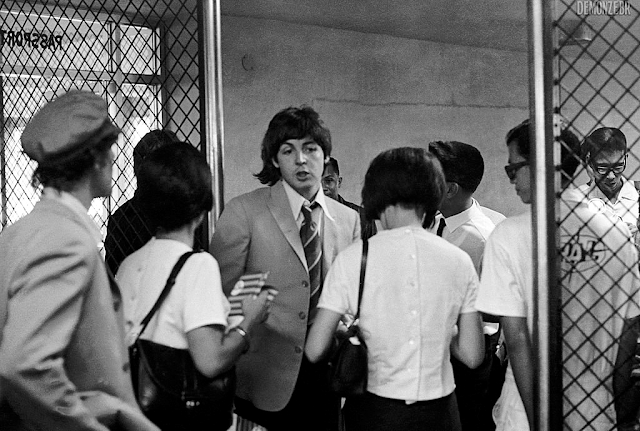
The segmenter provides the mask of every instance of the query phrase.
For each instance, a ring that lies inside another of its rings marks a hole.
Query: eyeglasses
[[[528,161],[522,161],[522,162],[507,164],[509,165],[504,166],[505,171],[507,176],[508,176],[509,180],[514,180],[518,170],[525,166],[526,166],[530,165]]]
[[[626,167],[626,157],[624,161],[625,162],[611,165],[607,164],[592,165],[592,169],[600,175],[604,176],[609,174],[610,171],[617,175],[622,173]]]

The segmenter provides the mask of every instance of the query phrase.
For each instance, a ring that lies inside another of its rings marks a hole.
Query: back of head
[[[445,176],[447,182],[456,182],[461,188],[470,193],[475,192],[482,179],[484,171],[484,160],[479,150],[474,146],[460,142],[454,141],[438,141],[429,143],[429,150],[441,163]]]
[[[580,151],[581,151],[580,141],[576,135],[567,128],[562,128],[558,139],[561,146],[561,174],[563,183],[572,180],[578,167],[581,163]]]
[[[414,208],[417,212],[425,212],[425,223],[429,226],[433,225],[434,218],[444,196],[445,188],[445,178],[440,164],[437,158],[422,148],[403,147],[384,151],[374,158],[367,171],[362,192],[362,198],[367,220],[377,219],[387,206],[400,205],[407,208]]]
[[[625,135],[618,128],[602,127],[592,132],[584,141],[582,145],[582,157],[585,162],[588,158],[592,158],[601,153],[607,153],[617,151],[627,152],[627,144]]]
[[[178,142],[165,145],[150,154],[141,167],[138,182],[138,187],[142,208],[154,224],[167,231],[172,231],[187,224],[204,212],[212,210],[213,198],[210,169],[205,156],[190,144],[182,142]]]
[[[163,146],[171,143],[180,142],[176,134],[170,130],[166,129],[156,129],[149,132],[143,136],[135,147],[133,152],[134,160],[134,170],[138,172],[141,162],[149,156],[154,151]]]
[[[290,139],[302,139],[310,136],[323,150],[325,158],[330,156],[332,147],[330,132],[324,125],[317,112],[307,105],[301,107],[290,107],[282,110],[275,115],[270,122],[262,142],[261,155],[263,167],[260,173],[254,175],[264,184],[272,185],[281,179],[281,171],[272,164],[282,143]]]
[[[93,165],[97,157],[105,156],[117,139],[121,130],[110,121],[107,103],[103,98],[89,91],[71,90],[43,106],[27,124],[21,138],[23,150],[29,157],[38,163],[32,182],[64,189],[85,175]]]

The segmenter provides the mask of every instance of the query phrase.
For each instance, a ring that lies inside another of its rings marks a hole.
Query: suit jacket
[[[138,408],[133,394],[124,334],[120,295],[115,282],[111,283],[90,228],[73,210],[57,200],[43,197],[31,213],[3,231],[0,240],[0,429],[71,430],[107,430],[97,419],[95,412],[122,408],[140,419],[144,426],[136,429],[157,429],[143,417]]]
[[[230,200],[217,223],[211,243],[210,250],[219,263],[224,291],[228,295],[241,274],[270,271],[267,283],[278,289],[279,293],[273,302],[268,320],[263,324],[258,326],[252,335],[250,351],[241,357],[237,365],[238,385],[236,394],[241,398],[250,401],[259,409],[269,411],[281,411],[290,400],[297,378],[302,359],[307,330],[310,293],[307,265],[298,229],[283,184],[279,182],[274,186],[262,188]],[[323,276],[338,253],[360,237],[358,213],[330,199],[325,199],[334,222],[324,215],[323,228]]]
[[[354,210],[357,211],[360,217],[361,233],[362,240],[370,238],[377,233],[377,228],[374,221],[368,221],[365,216],[364,208],[358,205],[351,202],[347,201],[340,195],[338,195],[337,201],[344,205],[345,205]]]

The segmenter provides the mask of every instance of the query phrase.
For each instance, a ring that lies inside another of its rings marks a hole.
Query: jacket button
[[[302,348],[299,346],[295,346],[295,353],[299,354],[302,353]]]
[[[301,311],[300,313],[299,311],[299,315],[300,319],[304,320],[306,317],[306,313]]]
[[[308,288],[309,286],[309,282],[305,281],[304,282],[303,280],[302,285],[304,288]]]
[[[124,372],[129,372],[130,370],[130,363],[128,362],[126,362],[124,363],[122,368]]]

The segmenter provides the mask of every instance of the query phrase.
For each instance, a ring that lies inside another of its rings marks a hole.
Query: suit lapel
[[[268,207],[280,229],[290,245],[307,271],[307,264],[298,228],[292,213],[290,204],[283,186],[280,181],[271,187],[271,197],[268,203]]]

